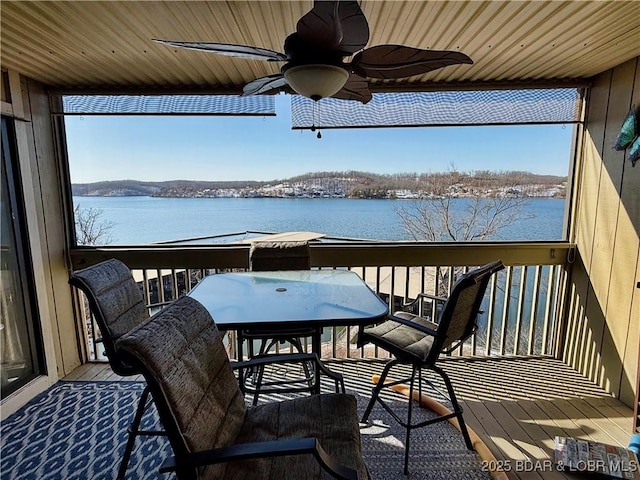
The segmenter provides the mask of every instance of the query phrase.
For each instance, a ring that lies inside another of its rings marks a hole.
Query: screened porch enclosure
[[[355,102],[337,108],[333,101],[315,103],[294,98],[294,122],[313,143],[300,151],[297,163],[321,151],[322,142],[343,135],[406,129],[423,132],[465,124],[467,129],[537,123],[566,130],[571,139],[567,154],[566,204],[561,235],[554,239],[476,242],[371,241],[314,243],[311,247],[311,266],[317,269],[349,269],[359,274],[394,312],[419,292],[447,293],[456,274],[499,258],[508,267],[490,284],[482,306],[477,335],[443,360],[466,407],[465,414],[496,458],[512,465],[551,459],[554,435],[564,435],[627,447],[631,432],[640,428],[638,413],[640,322],[640,176],[627,151],[613,149],[625,118],[640,101],[640,2],[427,1],[397,2],[363,0],[360,4],[371,28],[369,46],[398,43],[428,50],[456,50],[469,55],[474,61],[399,80],[368,79],[373,114],[362,113]],[[92,319],[84,308],[83,297],[68,284],[71,271],[110,258],[120,258],[134,273],[150,307],[182,295],[205,276],[248,268],[248,244],[151,244],[143,240],[81,247],[75,235],[73,182],[77,184],[67,129],[71,124],[119,114],[133,121],[150,121],[150,111],[163,118],[205,118],[214,111],[225,121],[250,112],[238,103],[255,102],[252,119],[263,122],[283,120],[271,115],[270,105],[285,96],[238,97],[246,84],[266,75],[278,75],[283,65],[175,49],[150,41],[161,38],[247,44],[279,52],[312,1],[262,2],[3,2],[0,105],[3,121],[11,124],[18,182],[17,208],[27,213],[22,226],[25,278],[31,278],[32,301],[22,294],[36,338],[29,340],[36,355],[31,377],[12,392],[2,392],[2,421],[63,379],[121,382],[104,363]],[[366,395],[389,356],[381,349],[354,346],[355,328],[337,328],[324,332],[322,358],[343,374],[355,393]],[[510,478],[537,479],[562,478],[539,469],[509,473]],[[109,113],[84,100],[113,99]],[[184,151],[187,147],[170,132],[163,135]],[[519,169],[524,155],[514,149],[512,164]],[[227,352],[236,360],[232,331]],[[114,165],[99,158],[95,168]],[[461,144],[468,138],[462,135],[450,144]]]

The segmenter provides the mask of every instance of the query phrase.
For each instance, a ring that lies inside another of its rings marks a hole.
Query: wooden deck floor
[[[450,359],[440,363],[451,378],[457,393],[465,407],[465,418],[468,424],[482,439],[505,469],[509,478],[528,480],[578,478],[577,476],[558,472],[552,466],[555,435],[576,437],[626,447],[631,434],[633,411],[560,361],[549,358],[516,357],[512,358],[468,359]],[[382,371],[382,361],[339,360],[329,363],[331,369],[343,373],[348,389],[369,392],[372,385],[371,376]],[[71,373],[65,380],[116,381],[122,379],[111,371],[107,364],[86,364]]]

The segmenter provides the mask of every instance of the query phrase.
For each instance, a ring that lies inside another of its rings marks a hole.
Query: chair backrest
[[[236,438],[244,421],[246,406],[222,341],[222,336],[207,310],[193,298],[185,296],[178,299],[153,316],[146,322],[119,339],[117,343],[130,362],[138,366],[147,382],[177,460],[185,454],[231,445]],[[195,469],[179,472],[179,478],[196,478]],[[215,474],[207,470],[207,478],[218,478]],[[219,466],[209,466],[215,471]]]
[[[74,272],[69,281],[71,285],[80,289],[86,296],[91,310],[98,326],[107,357],[112,369],[116,374],[126,376],[139,373],[123,360],[116,350],[114,342],[121,336],[148,319],[149,315],[140,286],[136,282],[129,268],[122,261],[111,259]]]
[[[480,307],[491,275],[505,268],[501,261],[495,261],[473,270],[463,275],[455,282],[450,295],[444,305],[438,324],[438,335],[435,340],[431,353],[432,361],[443,351],[473,335],[477,327],[476,322]]]
[[[301,270],[309,270],[311,266],[310,263],[310,251],[308,242],[304,241],[284,241],[282,242],[256,242],[252,243],[250,251],[250,270],[255,271]]]

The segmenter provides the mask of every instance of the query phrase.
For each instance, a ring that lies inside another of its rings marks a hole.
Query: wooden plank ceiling
[[[217,1],[213,2],[169,1],[3,1],[1,9],[1,62],[3,69],[11,69],[49,85],[66,89],[127,88],[204,89],[214,91],[235,91],[256,77],[277,73],[282,64],[233,58],[169,47],[152,42],[152,38],[246,44],[282,51],[284,38],[295,29],[297,20],[311,8],[312,1]],[[362,8],[370,24],[371,36],[368,46],[391,43],[431,49],[459,50],[471,56],[475,65],[451,66],[425,75],[386,83],[395,86],[497,82],[534,82],[589,78],[640,54],[640,1],[380,1],[362,0]]]

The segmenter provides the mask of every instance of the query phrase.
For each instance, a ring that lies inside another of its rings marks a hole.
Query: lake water
[[[311,198],[167,198],[145,197],[73,197],[74,204],[83,209],[92,208],[101,210],[100,220],[112,222],[113,226],[110,232],[114,245],[138,244],[249,231],[283,232],[288,231],[310,231],[323,233],[329,236],[373,239],[380,240],[412,240],[404,230],[397,209],[411,204],[411,200],[394,200]],[[537,198],[530,200],[523,214],[534,215],[533,219],[516,221],[502,231],[500,240],[562,240],[565,199]],[[463,210],[469,199],[454,199],[454,208]]]

